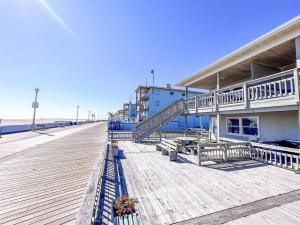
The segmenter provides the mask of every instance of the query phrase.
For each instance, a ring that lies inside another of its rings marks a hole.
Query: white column
[[[185,113],[184,117],[185,115],[185,124],[184,122],[185,128],[184,126],[185,130],[185,138],[187,135],[187,113]],[[185,87],[185,100],[187,100],[188,96],[188,87]]]
[[[300,36],[296,38],[295,37],[295,42],[296,58],[296,67],[299,68],[300,68]],[[295,70],[294,73],[294,80],[298,85],[295,85],[296,96],[297,96],[299,102],[299,79],[298,77],[297,70]],[[299,107],[298,114],[298,138],[300,141],[300,109]]]
[[[295,41],[296,55],[296,67],[299,68],[300,68],[300,36],[296,38],[295,37]]]
[[[220,114],[218,106],[218,97],[217,99],[218,92],[220,88],[220,72],[217,73],[217,78],[216,97],[215,95],[216,101],[216,106],[217,118],[217,122],[216,120],[218,128],[217,129],[217,141],[219,144],[220,132]]]

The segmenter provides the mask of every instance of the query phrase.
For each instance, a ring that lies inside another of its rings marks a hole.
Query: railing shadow
[[[178,154],[177,153],[177,158],[176,162],[179,163],[187,163],[197,165],[197,164],[191,161],[186,158],[183,157]]]
[[[105,162],[100,194],[99,196],[98,213],[95,220],[94,224],[111,224],[112,222],[111,218],[112,206],[115,199],[120,196],[128,196],[127,186],[122,165],[121,160],[127,159],[126,158],[122,150],[118,151],[118,156],[114,157],[111,150],[110,150],[107,155]]]
[[[56,136],[53,134],[49,134],[49,133],[36,130],[33,132],[43,135],[52,136]]]
[[[267,164],[254,160],[236,160],[232,161],[229,161],[225,162],[221,161],[213,163],[215,164],[202,165],[203,167],[220,170],[227,172],[237,171],[242,170],[251,169],[268,166]]]

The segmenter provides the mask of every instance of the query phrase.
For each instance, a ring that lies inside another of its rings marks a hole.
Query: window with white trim
[[[259,118],[257,117],[228,117],[230,118],[226,118],[226,130],[227,134],[228,134],[242,135],[259,136]]]
[[[253,135],[258,136],[258,121],[257,117],[252,117],[248,118],[242,118],[242,129],[243,129],[242,131],[244,135]]]
[[[227,121],[227,132],[231,134],[239,134],[240,132],[240,122],[239,118],[228,118]]]

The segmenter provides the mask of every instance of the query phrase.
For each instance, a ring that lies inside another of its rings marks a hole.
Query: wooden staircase
[[[139,142],[148,137],[153,133],[159,130],[161,126],[162,126],[184,112],[185,104],[184,100],[180,99],[170,104],[155,114],[140,122],[136,124],[133,130],[133,139],[135,142]]]

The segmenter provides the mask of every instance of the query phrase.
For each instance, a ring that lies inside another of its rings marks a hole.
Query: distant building
[[[177,100],[185,98],[185,90],[172,88],[170,85],[166,85],[166,87],[152,86],[139,86],[136,90],[136,121],[137,123],[153,115],[159,111],[173,102]],[[179,116],[174,119],[162,127],[161,130],[173,131],[184,130],[185,126],[185,120],[184,116]],[[200,120],[199,115],[192,115],[188,117],[187,124],[187,128],[200,128]],[[208,122],[208,116],[202,116],[202,126],[207,129],[209,125]],[[201,93],[193,91],[188,91],[188,97],[192,97]]]
[[[128,103],[124,103],[123,106],[123,116],[122,120],[125,122],[134,123],[136,120],[136,104],[131,103],[131,101]]]

